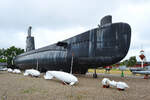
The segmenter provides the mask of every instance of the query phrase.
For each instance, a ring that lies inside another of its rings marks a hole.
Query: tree
[[[7,62],[6,61],[4,54],[5,49],[3,48],[4,49],[0,49],[0,62],[5,63],[3,62]]]
[[[130,67],[131,67],[135,65],[137,63],[136,56],[132,56],[128,59],[130,60],[125,60],[119,64],[122,66],[124,65]]]
[[[128,60],[125,60],[121,62],[120,65],[121,66],[125,66],[123,65],[127,66],[128,62]]]
[[[136,56],[132,56],[131,58],[130,56],[127,66],[131,66],[130,67],[135,65],[137,62]]]
[[[18,55],[22,53],[24,53],[24,49],[21,49],[21,48],[17,48],[15,46],[13,46],[3,51],[2,55],[3,55],[3,59],[5,59],[6,62],[7,62],[8,65],[8,67],[11,67],[12,66],[12,61],[14,57],[16,57]],[[1,52],[1,51],[0,51]],[[1,53],[0,54],[1,54]]]

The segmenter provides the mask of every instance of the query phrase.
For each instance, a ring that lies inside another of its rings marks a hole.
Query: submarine
[[[33,68],[37,69],[41,71],[53,70],[58,71],[70,72],[71,69],[73,73],[85,74],[89,68],[95,68],[102,67],[114,64],[122,60],[127,54],[130,46],[131,36],[131,28],[129,24],[123,22],[113,23],[112,22],[112,16],[110,15],[106,15],[108,16],[104,16],[100,21],[100,24],[95,28],[94,28],[70,38],[62,41],[58,41],[58,42],[48,46],[37,49],[35,49],[34,44],[34,37],[31,36],[31,28],[33,27],[29,27],[27,39],[26,44],[26,52],[19,55],[14,58],[14,65],[18,68],[23,70]]]

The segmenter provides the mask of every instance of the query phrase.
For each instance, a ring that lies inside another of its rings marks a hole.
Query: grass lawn
[[[111,71],[110,69],[110,74],[121,74],[121,71],[118,69],[112,69]],[[106,73],[106,70],[104,69],[96,69],[96,73]],[[131,75],[133,74],[129,71],[131,70],[128,70],[124,71],[124,74],[127,75]],[[88,69],[88,72],[94,73],[94,69]]]

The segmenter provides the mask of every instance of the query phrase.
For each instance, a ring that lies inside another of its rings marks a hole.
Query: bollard
[[[121,77],[124,77],[124,72],[122,70]]]

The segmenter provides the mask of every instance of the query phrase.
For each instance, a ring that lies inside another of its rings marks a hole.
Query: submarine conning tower
[[[29,25],[28,31],[28,35],[26,41],[26,52],[33,50],[35,50],[35,47],[34,38],[35,37],[31,36],[31,31],[32,27],[30,26]]]
[[[112,16],[110,15],[106,15],[108,16],[103,17],[100,22],[100,25],[111,24],[112,22]]]

